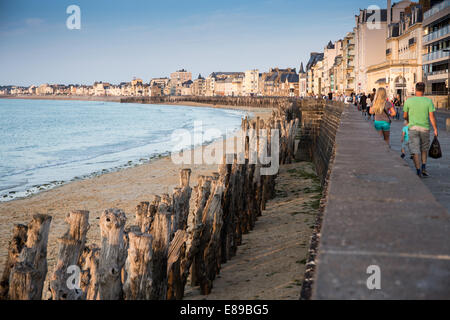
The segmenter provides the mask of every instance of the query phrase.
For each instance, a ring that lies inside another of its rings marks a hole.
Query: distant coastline
[[[119,96],[79,96],[57,95],[47,95],[43,96],[33,95],[0,95],[0,99],[29,99],[34,100],[32,99],[39,100],[68,100],[91,101],[99,101],[116,102],[120,102],[123,97]]]
[[[76,95],[72,96],[66,95],[49,95],[45,96],[31,95],[0,95],[0,99],[19,99],[42,100],[58,100],[81,101],[103,101],[108,102],[127,103],[125,102],[121,102],[121,99],[128,98],[125,96],[86,96]],[[256,114],[259,116],[271,113],[271,109],[251,107],[245,106],[239,106],[215,104],[209,104],[197,102],[187,101],[178,101],[176,102],[165,102],[160,104],[169,105],[185,106],[196,107],[219,108],[220,109],[237,110],[249,112]]]

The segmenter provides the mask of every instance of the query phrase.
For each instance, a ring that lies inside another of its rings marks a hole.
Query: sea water
[[[205,133],[213,129],[218,129],[214,133],[204,136],[202,141],[195,141],[195,145],[215,140],[240,127],[241,118],[247,114],[242,111],[225,109],[182,106],[131,104],[124,104],[111,102],[15,99],[0,99],[0,201],[8,201],[18,197],[22,197],[72,181],[144,163],[158,156],[173,152],[177,145],[172,136],[174,130],[179,129],[194,130],[194,123],[202,122],[201,130]]]

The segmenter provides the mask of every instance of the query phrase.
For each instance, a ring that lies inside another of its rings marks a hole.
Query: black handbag
[[[431,145],[429,152],[429,156],[430,158],[437,159],[442,158],[442,153],[441,149],[440,144],[436,136],[435,136]]]

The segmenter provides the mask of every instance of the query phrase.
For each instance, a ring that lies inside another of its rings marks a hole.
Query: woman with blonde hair
[[[394,117],[396,114],[394,106],[389,102],[387,98],[387,94],[385,88],[379,88],[376,92],[375,98],[372,106],[368,112],[375,115],[375,120],[374,122],[375,128],[380,134],[384,139],[389,146],[391,120],[390,117]]]

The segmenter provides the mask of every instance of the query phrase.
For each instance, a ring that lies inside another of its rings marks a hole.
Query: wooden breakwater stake
[[[126,215],[121,209],[107,209],[102,215],[100,219],[101,241],[101,247],[96,278],[98,279],[98,300],[117,300],[123,297],[121,278],[123,268],[127,255],[127,240],[124,231],[126,220]]]
[[[52,217],[47,215],[39,214],[35,214],[32,220],[28,226],[26,243],[10,272],[8,299],[13,300],[41,300],[42,294],[45,277],[47,273],[47,246],[49,230]]]
[[[89,228],[89,211],[79,211],[71,211],[66,218],[69,228],[66,233],[62,237],[58,239],[59,245],[59,249],[58,260],[54,271],[50,277],[50,289],[53,300],[73,300],[80,299],[82,294],[81,287],[77,288],[69,287],[67,282],[70,275],[72,274],[68,272],[70,267],[75,266],[81,269],[79,266],[79,261],[85,245],[87,232]],[[77,280],[80,282],[81,273]]]
[[[8,298],[9,286],[9,281],[11,270],[15,264],[18,260],[20,253],[26,244],[28,227],[22,224],[14,225],[13,233],[13,237],[9,244],[8,249],[8,256],[6,261],[4,270],[0,282],[0,300],[5,300]]]
[[[129,233],[129,244],[128,255],[125,266],[126,279],[124,285],[124,300],[150,300],[152,296],[153,275],[152,271],[153,267],[153,251],[152,246],[153,238],[149,233],[133,232]]]

